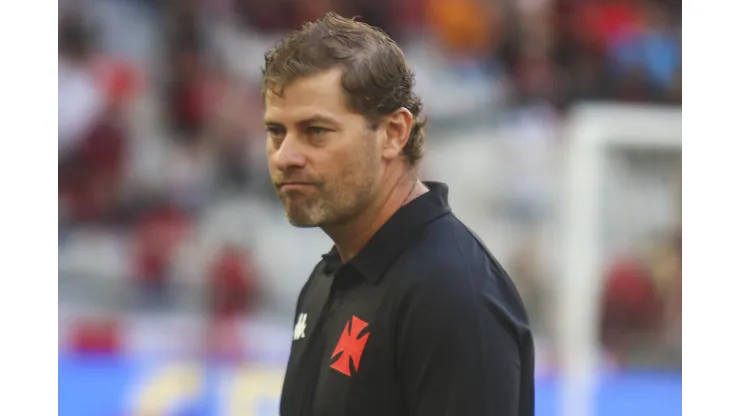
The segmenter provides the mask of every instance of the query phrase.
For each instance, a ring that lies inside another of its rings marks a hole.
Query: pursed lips
[[[284,182],[279,185],[279,189],[284,189],[288,190],[293,189],[299,189],[307,187],[314,187],[315,185],[311,183],[307,182]]]

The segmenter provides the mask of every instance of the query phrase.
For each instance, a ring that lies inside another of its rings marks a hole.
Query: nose
[[[275,148],[270,157],[272,163],[275,168],[281,171],[284,171],[292,169],[300,169],[305,167],[307,162],[305,154],[299,141],[291,135],[287,135],[282,141],[279,146]]]

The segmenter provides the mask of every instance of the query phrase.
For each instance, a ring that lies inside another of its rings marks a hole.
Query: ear
[[[385,135],[383,145],[382,154],[384,159],[389,160],[396,158],[401,155],[406,144],[409,138],[413,123],[413,116],[408,109],[402,107],[386,117],[381,125],[384,130]]]

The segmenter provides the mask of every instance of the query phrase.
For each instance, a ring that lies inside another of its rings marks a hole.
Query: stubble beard
[[[291,201],[289,197],[282,198],[286,217],[290,224],[296,227],[303,228],[312,228],[321,226],[325,222],[327,217],[331,214],[329,208],[320,194],[315,196],[310,200],[298,203]],[[318,192],[323,192],[320,188]]]
[[[334,185],[324,183],[311,198],[300,202],[292,201],[286,196],[281,198],[287,218],[291,225],[301,228],[327,227],[339,225],[350,221],[366,209],[370,203],[377,184],[374,178],[380,168],[373,159],[367,158],[354,165],[350,164],[347,170],[338,176]]]

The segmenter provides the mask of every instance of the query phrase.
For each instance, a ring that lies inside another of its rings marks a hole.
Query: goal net
[[[559,414],[571,416],[595,416],[595,396],[599,369],[602,362],[599,340],[600,308],[605,267],[615,253],[638,249],[650,235],[680,224],[681,114],[680,108],[605,105],[586,105],[573,109],[565,123],[564,138],[567,144],[562,212],[562,278],[557,290],[558,317],[557,348],[563,378]]]

